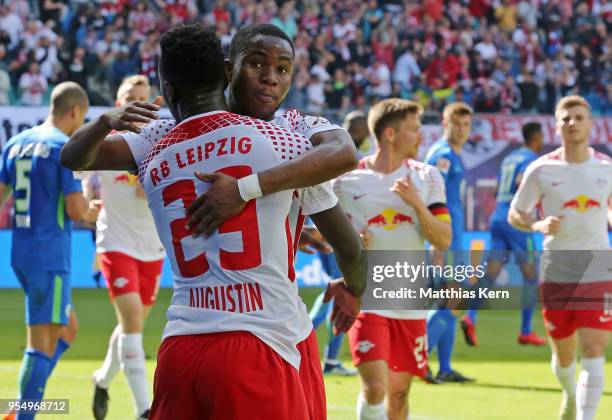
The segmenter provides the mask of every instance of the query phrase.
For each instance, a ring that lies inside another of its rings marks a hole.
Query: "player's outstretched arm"
[[[327,210],[314,214],[310,216],[320,232],[333,248],[339,269],[342,271],[346,285],[350,292],[355,296],[361,296],[365,288],[364,277],[362,271],[362,263],[364,246],[359,235],[352,226],[340,204],[337,205]]]
[[[61,164],[73,170],[133,170],[137,169],[135,160],[127,143],[120,135],[108,135],[113,131],[123,131],[140,132],[139,124],[146,124],[160,117],[157,113],[159,107],[156,103],[138,102],[131,102],[124,106],[110,110],[76,130],[62,149],[60,157]]]
[[[311,215],[311,217],[324,237],[329,238],[328,240],[335,252],[335,257],[339,267],[345,278],[330,281],[323,301],[329,301],[332,297],[334,300],[331,321],[334,327],[333,332],[337,335],[341,332],[347,332],[355,321],[360,309],[360,303],[359,299],[365,288],[364,276],[362,272],[364,247],[361,239],[350,223],[341,205],[337,204],[333,208]]]
[[[74,221],[82,221],[90,223],[95,223],[101,207],[101,200],[94,199],[92,200],[87,200],[81,192],[76,192],[66,195],[65,198],[66,212],[69,218]]]
[[[356,167],[358,163],[355,146],[350,136],[346,131],[338,129],[326,131],[312,135],[310,139],[315,148],[295,159],[261,172],[257,174],[261,194],[265,195],[285,190],[308,187],[331,180]],[[202,174],[197,177],[203,181],[212,183],[211,187],[191,204],[187,211],[190,216],[189,225],[194,227],[195,234],[210,234],[222,223],[240,212],[247,203],[241,196],[237,179],[221,174],[208,175]]]

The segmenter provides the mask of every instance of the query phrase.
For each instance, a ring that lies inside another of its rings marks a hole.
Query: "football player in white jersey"
[[[292,200],[292,191],[266,195],[256,202],[252,199],[237,219],[231,219],[205,241],[188,239],[194,231],[187,228],[184,209],[207,185],[193,182],[193,170],[214,170],[228,159],[242,164],[228,172],[252,189],[254,176],[242,172],[247,169],[260,170],[296,157],[311,147],[305,137],[264,122],[220,111],[202,114],[225,106],[222,96],[223,83],[216,60],[222,54],[215,35],[196,26],[177,28],[164,35],[160,68],[164,96],[174,115],[181,123],[143,156],[138,144],[121,139],[104,141],[110,126],[127,128],[135,132],[141,131],[128,121],[147,122],[158,117],[152,104],[138,103],[117,111],[110,111],[90,124],[87,134],[73,137],[71,145],[64,149],[63,162],[70,166],[92,169],[113,167],[132,168],[138,163],[161,238],[170,254],[177,280],[166,335],[176,338],[167,340],[159,355],[158,376],[165,379],[156,381],[152,418],[178,414],[182,418],[287,418],[290,412],[300,418],[325,418],[325,407],[320,368],[312,327],[297,292],[292,263],[294,249],[288,213]],[[178,337],[185,338],[197,347],[199,338],[211,342],[208,355],[221,358],[216,361],[200,359],[202,369],[213,369],[209,372],[200,372],[192,365],[183,363],[190,349],[177,347]],[[357,258],[345,272],[350,288],[357,294],[361,289]],[[221,348],[231,346],[231,342],[246,344],[240,351],[250,354],[238,363],[232,358],[237,352]],[[274,376],[274,380],[253,380],[248,372],[255,363],[259,371]],[[337,310],[336,325],[345,330],[353,321],[347,316]],[[227,334],[232,331],[247,331],[257,336],[266,347],[249,335]],[[206,377],[207,389],[195,385],[200,377]],[[276,387],[261,387],[262,383],[278,383],[279,378],[284,383]],[[268,358],[266,369],[261,370],[258,358]],[[122,146],[127,146],[130,160],[120,154]],[[357,235],[349,247],[360,250]],[[260,241],[259,231],[266,231],[266,241]],[[231,128],[232,124],[242,127],[244,134]],[[293,369],[279,371],[286,362]],[[180,178],[166,187],[170,178]],[[201,287],[196,287],[205,279],[209,280]],[[151,198],[160,193],[162,200]],[[206,73],[195,69],[207,68]]]
[[[120,369],[125,374],[136,405],[136,414],[145,419],[150,406],[142,336],[144,325],[156,298],[165,252],[157,233],[142,187],[135,176],[125,171],[102,171],[98,173],[100,195],[104,204],[97,221],[96,247],[101,267],[117,317],[118,323],[109,340],[109,347],[102,367],[95,372],[93,378],[95,384],[93,406],[94,419],[100,420],[105,418],[108,410],[108,387]],[[118,88],[116,106],[121,107],[132,101],[148,101],[150,97],[150,87],[147,77],[140,75],[127,77]]]
[[[420,134],[422,107],[414,102],[401,99],[386,99],[373,106],[368,115],[368,124],[377,141],[375,154],[361,159],[358,169],[342,176],[334,182],[334,190],[356,230],[369,234],[365,246],[370,250],[424,250],[426,240],[438,249],[446,249],[450,245],[452,236],[443,178],[436,168],[415,160],[421,138]],[[362,391],[357,401],[357,418],[361,420],[389,419],[406,419],[408,412],[408,395],[413,376],[425,376],[427,363],[426,310],[386,310],[382,311],[362,311],[348,334],[353,360],[359,371]]]
[[[579,96],[569,96],[561,99],[556,108],[555,115],[557,133],[561,136],[562,147],[536,160],[528,167],[511,205],[508,220],[515,228],[530,232],[544,233],[544,252],[540,276],[544,318],[552,350],[552,368],[563,389],[563,400],[560,415],[561,419],[594,420],[604,386],[605,350],[610,341],[612,326],[612,253],[607,230],[612,194],[612,159],[607,155],[594,151],[589,145],[592,122],[591,108],[586,100]],[[576,385],[576,355],[579,348],[582,368]],[[537,205],[541,219],[534,218],[530,213]]]

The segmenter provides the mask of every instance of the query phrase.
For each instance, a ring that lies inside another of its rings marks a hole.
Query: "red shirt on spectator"
[[[491,7],[491,0],[470,0],[468,9],[471,15],[475,17],[481,19],[479,18],[485,17],[488,11]]]
[[[443,16],[443,2],[440,0],[425,0],[423,6],[423,10],[424,14],[429,16],[435,21],[441,20]]]

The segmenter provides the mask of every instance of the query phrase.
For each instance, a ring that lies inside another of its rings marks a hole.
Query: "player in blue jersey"
[[[60,83],[52,92],[50,114],[43,124],[19,133],[7,142],[0,163],[0,197],[6,197],[11,190],[14,197],[14,211],[11,258],[11,265],[26,295],[27,342],[19,378],[20,389],[19,400],[40,400],[43,396],[47,380],[61,355],[67,350],[76,333],[76,317],[71,308],[70,283],[70,265],[72,220],[96,221],[99,203],[92,201],[89,205],[82,194],[81,182],[74,178],[72,171],[60,165],[60,150],[71,134],[83,124],[88,107],[88,99],[84,90],[74,82]],[[34,418],[34,412],[19,412],[8,415],[19,420]]]
[[[471,131],[473,111],[470,106],[462,102],[454,102],[445,107],[443,113],[443,137],[436,142],[428,151],[425,162],[436,167],[444,178],[446,190],[447,206],[451,217],[452,233],[452,242],[447,257],[447,264],[459,264],[463,262],[456,260],[461,256],[463,248],[462,241],[464,230],[464,218],[462,200],[462,193],[464,189],[465,170],[460,155],[461,150],[468,139]],[[451,364],[452,353],[455,339],[457,318],[452,310],[443,305],[431,313],[427,324],[428,346],[429,352],[437,349],[438,359],[441,366],[435,380],[429,371],[426,379],[429,382],[439,383],[444,382],[467,382],[473,380],[452,369]]]
[[[536,159],[541,151],[543,144],[543,134],[541,124],[534,122],[528,122],[522,128],[524,146],[512,152],[502,160],[498,177],[498,188],[496,196],[497,204],[490,222],[491,246],[491,252],[488,258],[486,275],[481,281],[483,287],[488,287],[493,284],[506,261],[509,251],[513,251],[516,262],[520,265],[524,280],[522,292],[522,316],[521,329],[518,339],[519,344],[540,346],[546,344],[545,340],[532,331],[532,318],[537,299],[537,278],[534,257],[533,234],[514,229],[507,221],[510,204],[517,190],[524,172],[528,165]],[[476,315],[481,299],[473,299],[470,303],[469,310],[462,320],[461,325],[468,345],[477,346],[476,327]]]

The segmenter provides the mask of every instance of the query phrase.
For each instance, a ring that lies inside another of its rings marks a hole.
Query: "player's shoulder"
[[[605,153],[597,151],[598,150],[593,150],[593,158],[597,163],[602,164],[608,166],[612,165],[612,157],[611,157]]]
[[[329,120],[322,116],[310,115],[305,114],[296,109],[291,109],[277,115],[273,120],[274,123],[279,126],[293,131],[304,132],[312,132],[312,130],[330,128],[340,128],[333,124]]]
[[[566,163],[563,158],[562,148],[558,148],[551,152],[545,154],[541,156],[534,160],[528,167],[533,171],[537,169],[542,168],[553,166],[557,166],[562,165]]]

